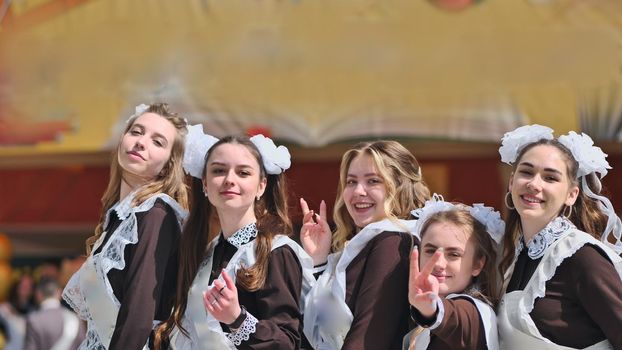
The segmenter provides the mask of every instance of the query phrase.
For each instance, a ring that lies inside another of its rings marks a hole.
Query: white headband
[[[216,137],[204,133],[202,124],[188,126],[188,133],[186,136],[185,151],[183,161],[183,166],[186,172],[190,175],[197,178],[202,178],[203,170],[205,166],[205,156],[209,150],[218,140]],[[259,134],[250,138],[250,140],[257,148],[262,158],[264,167],[267,174],[276,175],[280,174],[286,170],[291,166],[291,157],[287,148],[281,145],[277,147],[271,139]]]
[[[463,204],[454,204],[444,201],[443,197],[438,194],[434,194],[430,200],[426,201],[423,207],[411,211],[411,214],[417,219],[414,230],[415,235],[421,236],[421,230],[431,216],[440,212],[455,210],[467,210],[474,218],[485,226],[487,232],[498,246],[501,242],[504,234],[505,224],[501,218],[500,213],[496,211],[491,207],[487,207],[480,203],[474,204],[470,206]]]
[[[587,176],[591,174],[596,186],[600,191],[601,185],[600,180],[606,175],[611,167],[606,159],[607,155],[600,148],[595,146],[591,137],[584,133],[580,135],[571,130],[567,135],[561,136],[556,140],[569,149],[578,165],[577,177],[580,181],[582,190],[587,196],[596,200],[601,211],[608,216],[607,225],[601,237],[601,242],[608,246],[618,254],[622,254],[622,222],[616,213],[610,200],[603,196],[593,193],[587,184]],[[502,144],[499,150],[502,162],[512,165],[520,152],[525,146],[543,139],[554,140],[552,129],[536,124],[520,127],[510,132],[505,133],[502,139]],[[615,243],[609,243],[609,237],[612,233],[615,239]]]

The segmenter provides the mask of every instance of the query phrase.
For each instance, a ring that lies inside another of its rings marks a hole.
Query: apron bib
[[[556,269],[564,259],[571,256],[581,247],[589,243],[597,246],[607,253],[608,257],[618,272],[618,277],[622,279],[622,259],[599,241],[579,230],[573,229],[567,231],[554,243],[548,248],[536,270],[524,290],[507,293],[503,296],[498,309],[498,323],[501,349],[508,350],[519,350],[528,349],[532,350],[551,349],[567,350],[572,348],[559,345],[542,336],[529,314],[533,308],[535,300],[539,297],[543,297],[545,292],[545,283],[553,277]],[[590,350],[613,349],[609,341],[605,340],[585,348]]]

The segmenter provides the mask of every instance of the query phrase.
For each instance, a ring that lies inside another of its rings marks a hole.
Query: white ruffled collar
[[[132,213],[136,213],[146,211],[152,208],[155,202],[155,200],[160,199],[162,200],[174,209],[180,224],[184,221],[188,214],[188,211],[184,209],[181,205],[171,197],[163,193],[156,194],[149,198],[139,205],[135,207],[132,206],[135,195],[138,190],[135,190],[111,207],[107,212],[104,221],[104,228],[107,228],[111,212],[115,212],[120,221],[125,221]]]
[[[110,214],[114,211],[119,219],[122,221],[128,218],[132,211],[132,203],[134,196],[136,192],[134,191],[129,194],[122,200],[116,203],[110,208],[108,210],[105,215],[103,227],[106,229],[110,220]]]
[[[238,230],[232,235],[226,239],[229,243],[239,249],[243,245],[247,244],[255,238],[256,238],[258,233],[257,226],[255,222],[253,222],[243,227]]]
[[[559,239],[564,232],[575,227],[573,223],[563,216],[559,216],[550,222],[540,231],[535,235],[527,245],[528,253],[529,258],[533,260],[541,258],[548,247]],[[524,236],[521,236],[516,252],[517,256],[525,247]]]

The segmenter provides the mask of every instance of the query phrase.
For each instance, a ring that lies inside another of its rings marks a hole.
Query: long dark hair
[[[537,146],[545,145],[554,147],[560,151],[565,161],[568,178],[572,184],[579,188],[579,194],[573,206],[572,212],[569,219],[577,228],[589,234],[599,240],[607,224],[608,217],[599,207],[598,201],[586,195],[582,190],[577,177],[579,165],[573,156],[570,150],[556,139],[542,139],[525,146],[519,153],[516,161],[513,165],[513,176],[520,161],[527,151]],[[520,216],[515,209],[510,209],[507,215],[504,242],[503,257],[499,266],[499,270],[503,276],[514,260],[517,242],[521,232]],[[589,174],[585,179],[590,190],[596,194],[600,194],[600,189],[593,174]],[[559,216],[567,208],[564,204],[559,210]]]
[[[255,145],[245,136],[227,136],[215,143],[205,155],[205,165],[214,150],[222,144],[237,144],[245,146],[257,160],[260,170],[260,179],[266,178],[267,182],[264,194],[254,205],[254,212],[257,219],[258,233],[256,240],[256,263],[252,266],[240,268],[236,276],[236,282],[242,288],[249,291],[254,291],[264,286],[266,280],[269,255],[271,251],[273,237],[279,234],[291,235],[292,227],[288,214],[285,177],[283,173],[276,175],[266,174],[261,155]],[[169,337],[172,330],[176,325],[187,336],[187,331],[183,328],[182,323],[183,316],[186,310],[188,293],[191,285],[205,256],[208,244],[219,232],[213,227],[216,223],[216,211],[204,194],[201,180],[193,178],[190,202],[191,213],[183,230],[180,246],[180,264],[178,278],[176,299],[171,317],[156,331],[155,343],[157,348]],[[206,167],[204,165],[203,178],[205,178]]]

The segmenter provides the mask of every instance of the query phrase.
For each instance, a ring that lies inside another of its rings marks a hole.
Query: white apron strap
[[[396,223],[388,219],[368,224],[348,242],[343,251],[329,255],[326,269],[317,281],[307,297],[304,315],[304,332],[307,338],[316,349],[337,349],[341,348],[353,320],[353,314],[345,302],[346,288],[346,270],[350,263],[365,247],[372,239],[384,232],[414,232],[416,220],[400,220]]]
[[[300,245],[287,236],[282,235],[278,235],[273,239],[272,246],[272,251],[282,246],[287,245],[294,251],[301,265],[302,271],[302,283],[300,303],[300,311],[304,313],[306,300],[307,296],[316,282],[316,280],[313,274],[313,263],[312,259]]]
[[[190,332],[190,340],[178,329],[174,329],[171,338],[171,348],[180,350],[197,349],[207,349],[222,350],[235,349],[235,346],[228,340],[221,327],[219,322],[210,314],[206,310],[203,301],[203,292],[208,289],[212,267],[214,250],[220,238],[216,237],[209,245],[206,259],[204,263],[200,268],[189,290],[186,309],[183,322],[184,328]]]
[[[497,321],[497,317],[493,309],[489,305],[478,299],[468,295],[462,294],[451,294],[446,297],[447,299],[462,298],[467,298],[474,303],[477,309],[484,328],[487,347],[488,350],[498,350],[499,348]],[[429,345],[431,337],[431,330],[426,328],[416,336],[415,350],[426,350]],[[410,337],[412,337],[416,330],[416,329],[407,334],[404,339],[404,346],[407,346],[405,342],[410,342]]]

